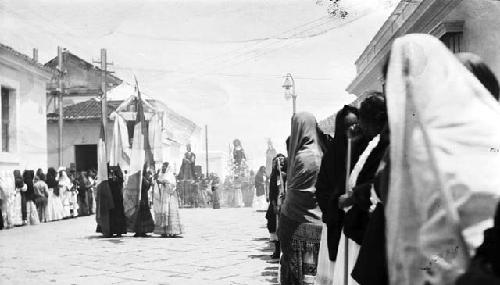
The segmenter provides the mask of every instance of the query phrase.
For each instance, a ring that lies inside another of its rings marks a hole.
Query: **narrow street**
[[[121,238],[104,239],[95,233],[95,217],[93,216],[22,227],[0,232],[0,284],[188,284],[277,284],[278,261],[269,260],[272,249],[268,241],[268,234],[265,224],[265,213],[246,208],[239,209],[181,209],[181,217],[186,232],[183,238],[160,238],[155,235],[148,238],[133,238],[131,233]]]

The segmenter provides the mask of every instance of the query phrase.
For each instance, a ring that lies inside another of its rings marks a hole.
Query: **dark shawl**
[[[356,262],[351,275],[358,283],[362,285],[366,284],[381,285],[389,284],[388,275],[387,253],[385,229],[385,215],[384,206],[386,202],[389,184],[390,162],[389,148],[387,149],[376,175],[374,185],[375,191],[382,202],[377,204],[375,211],[371,214]]]
[[[296,222],[303,223],[312,223],[321,224],[321,212],[317,202],[315,185],[321,162],[325,137],[321,130],[318,128],[315,117],[309,113],[297,113],[292,117],[291,130],[291,136],[289,146],[289,157],[287,171],[287,190],[285,200],[281,210],[281,214]]]
[[[482,284],[487,285],[500,284],[500,203],[499,201],[494,218],[494,226],[484,231],[484,239],[482,244],[478,248],[475,255],[472,260],[465,274],[459,277],[456,283],[458,285],[463,285]]]
[[[108,181],[111,192],[112,197],[114,206],[110,211],[109,217],[110,223],[110,234],[127,234],[127,229],[126,218],[124,213],[123,198],[123,185],[124,181],[122,172],[120,166],[108,166],[108,173],[113,175],[107,175],[110,177]]]
[[[47,187],[53,189],[53,193],[57,196],[59,196],[59,190],[58,183],[56,179],[56,173],[55,169],[51,167],[48,170],[46,178]]]
[[[259,169],[258,173],[255,176],[254,182],[255,184],[256,192],[256,196],[261,196],[266,194],[265,191],[265,182],[266,182],[264,178],[265,173],[265,169]]]
[[[333,139],[328,141],[327,146],[327,151],[323,157],[320,170],[316,184],[318,202],[323,214],[323,220],[327,225],[327,241],[330,260],[335,261],[336,257],[342,229],[344,216],[344,211],[338,208],[338,199],[345,191],[346,167],[347,145],[347,130],[345,126],[345,116],[350,113],[358,114],[357,108],[349,106],[345,106],[336,114],[335,125],[335,133]],[[366,146],[366,141],[359,139],[353,139],[353,144],[351,158],[351,170],[362,151]]]
[[[13,175],[14,175],[15,187],[18,188],[23,188],[24,186],[24,180],[21,174],[20,170],[14,170]]]
[[[27,201],[34,201],[35,197],[34,184],[34,171],[32,170],[25,170],[23,173],[23,181],[26,185],[27,186],[26,197]]]
[[[369,209],[371,204],[370,197],[370,190],[375,181],[375,176],[380,163],[387,149],[389,142],[381,138],[381,139],[377,146],[373,149],[360,172],[353,190],[352,200],[354,204],[351,209],[347,212],[344,221],[344,231],[347,237],[351,239],[361,246],[369,220]]]
[[[286,184],[286,159],[283,155],[279,154],[273,159],[272,169],[269,180],[269,205],[266,214],[267,223],[267,227],[270,233],[276,232],[276,228],[277,224],[276,215],[274,208],[277,204],[279,193],[279,188],[277,184],[279,177],[279,173],[277,167],[277,158],[282,156],[285,160],[285,164],[282,169],[283,173],[282,174],[283,183]]]

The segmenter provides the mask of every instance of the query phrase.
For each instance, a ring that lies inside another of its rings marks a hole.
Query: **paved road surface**
[[[182,209],[180,214],[186,230],[184,238],[160,238],[154,235],[149,238],[133,238],[131,234],[120,238],[104,239],[94,232],[95,228],[94,216],[61,221],[0,231],[0,284],[193,284],[277,284],[278,263],[269,259],[272,249],[268,241],[268,235],[265,225],[265,214],[248,208],[240,209]]]

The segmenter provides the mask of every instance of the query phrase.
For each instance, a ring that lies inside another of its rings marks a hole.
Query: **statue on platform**
[[[239,139],[235,139],[233,142],[233,146],[234,146],[233,150],[233,154],[234,164],[237,166],[241,166],[242,162],[246,161],[246,157],[240,141]]]
[[[195,164],[196,156],[191,150],[191,146],[189,143],[186,147],[186,151],[183,158],[178,177],[177,178],[180,182],[178,186],[182,208],[183,207],[193,202],[191,198],[196,178],[195,169]]]
[[[269,178],[272,170],[272,165],[274,157],[276,157],[277,153],[277,152],[273,146],[271,139],[269,139],[268,142],[268,147],[266,151],[266,176]]]
[[[195,164],[196,156],[191,150],[191,146],[189,143],[186,147],[186,153],[184,154],[184,158],[183,158],[180,170],[179,177],[180,180],[195,180]]]

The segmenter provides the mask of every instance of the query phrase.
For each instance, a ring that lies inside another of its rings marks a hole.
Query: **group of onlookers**
[[[499,86],[495,75],[479,57],[470,53],[454,55],[437,39],[429,35],[413,34],[395,40],[383,71],[384,79],[383,92],[369,92],[359,108],[345,106],[336,115],[334,136],[325,135],[318,127],[315,117],[308,113],[297,113],[292,117],[290,136],[287,141],[288,158],[279,153],[274,160],[270,181],[270,206],[266,215],[271,239],[277,245],[273,257],[280,258],[280,282],[287,285],[298,284],[500,284],[500,214],[498,208],[500,193],[500,121]]]
[[[0,177],[0,207],[1,211],[0,224],[0,229],[6,229],[18,226],[31,225],[80,216],[90,215],[95,212],[95,172],[91,171],[78,173],[72,170],[68,176],[65,167],[60,167],[58,171],[51,167],[45,174],[42,169],[38,169],[36,173],[32,170],[26,170],[22,172],[18,170],[14,170],[12,174],[4,173]]]

